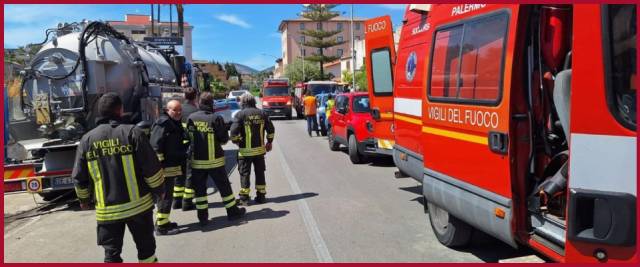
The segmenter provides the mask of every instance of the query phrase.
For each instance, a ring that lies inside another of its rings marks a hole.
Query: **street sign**
[[[144,37],[144,41],[149,42],[156,45],[181,45],[183,44],[182,39],[181,37]]]
[[[27,179],[27,191],[33,193],[42,191],[42,182],[41,178],[43,177],[31,177]]]

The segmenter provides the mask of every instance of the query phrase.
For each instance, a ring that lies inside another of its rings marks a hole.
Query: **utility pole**
[[[154,18],[154,4],[149,5],[151,6],[151,36],[154,37],[155,37],[155,33]]]
[[[356,77],[355,73],[356,63],[356,57],[355,52],[356,54],[355,46],[354,33],[354,29],[353,22],[354,24],[353,17],[353,4],[351,4],[351,37],[352,51],[351,55],[352,61],[352,92],[355,91],[356,87]]]
[[[305,81],[305,56],[303,52],[304,52],[303,44],[304,43],[300,42],[301,51],[302,61],[302,78],[303,84]]]

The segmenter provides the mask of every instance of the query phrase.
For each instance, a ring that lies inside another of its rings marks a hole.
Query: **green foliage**
[[[359,70],[356,70],[355,74],[356,78],[356,87],[357,91],[366,91],[368,90],[368,86],[365,67],[364,69],[364,67]],[[348,83],[351,87],[353,83],[353,76],[351,72],[346,70],[342,72],[342,79],[341,79],[343,83]]]
[[[284,76],[288,78],[292,86],[300,82],[305,82],[311,80],[321,80],[320,69],[317,63],[308,61],[305,60],[304,65],[304,81],[303,80],[303,69],[302,65],[303,61],[302,59],[296,59],[290,64],[286,65],[284,73]]]

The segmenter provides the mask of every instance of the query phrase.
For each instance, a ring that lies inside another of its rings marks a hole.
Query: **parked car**
[[[227,99],[236,99],[241,96],[245,94],[249,94],[251,93],[247,90],[232,90],[234,91],[230,91],[228,97],[227,95]]]
[[[240,109],[239,103],[235,100],[229,99],[224,100],[219,100],[215,101],[214,108],[214,113],[219,114],[223,119],[228,129],[230,128],[232,122],[235,115]]]
[[[331,113],[330,120],[331,127],[328,134],[329,146],[332,151],[338,151],[341,144],[348,147],[349,156],[352,163],[356,164],[363,163],[369,156],[376,156],[374,140],[368,130],[366,125],[372,121],[373,119],[370,113],[368,93],[363,92],[356,92],[352,93],[345,93],[337,95],[335,99],[335,107]]]

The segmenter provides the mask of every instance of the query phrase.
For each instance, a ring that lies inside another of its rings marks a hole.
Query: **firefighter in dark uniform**
[[[98,242],[105,250],[105,262],[122,262],[120,255],[122,250],[125,224],[129,229],[136,244],[139,262],[158,262],[155,254],[156,246],[154,234],[153,210],[154,198],[162,199],[164,190],[164,175],[159,161],[145,134],[133,125],[124,124],[120,122],[123,110],[122,101],[116,94],[108,93],[101,97],[98,104],[99,118],[97,122],[98,126],[82,137],[78,146],[72,177],[75,183],[75,190],[83,209],[87,209],[91,192],[95,197]]]
[[[197,211],[197,215],[201,226],[208,225],[208,204],[206,191],[208,177],[212,178],[221,195],[223,203],[226,209],[228,220],[234,220],[240,218],[245,214],[246,210],[238,207],[225,169],[225,160],[224,151],[221,146],[229,141],[229,136],[222,117],[213,113],[213,98],[212,94],[208,92],[204,92],[200,97],[199,108],[200,110],[190,115],[186,126],[191,137],[191,151],[192,149],[191,161],[193,185],[195,190],[195,203]]]
[[[182,109],[180,101],[176,100],[171,100],[167,104],[165,112],[154,124],[151,129],[150,144],[156,152],[159,160],[164,168],[165,184],[165,198],[161,200],[157,203],[156,223],[156,235],[166,235],[175,234],[179,232],[177,224],[169,220],[169,217],[175,189],[174,185],[177,180],[184,181],[186,172],[184,168],[188,154],[189,144],[184,142],[188,137],[181,123]]]
[[[261,110],[256,107],[256,100],[251,94],[245,94],[239,98],[242,110],[237,113],[231,127],[231,136],[232,142],[236,143],[239,147],[238,158],[238,166],[241,182],[241,187],[238,201],[240,205],[247,205],[250,198],[250,182],[251,166],[253,163],[256,179],[255,183],[256,195],[255,201],[258,203],[266,203],[265,159],[264,155],[271,150],[275,130],[273,125],[268,116]],[[265,145],[265,132],[267,142]]]
[[[173,209],[181,209],[185,211],[196,209],[193,203],[195,192],[192,185],[191,172],[190,164],[185,164],[184,168],[186,171],[185,178],[178,178],[175,182],[173,197],[174,197]],[[193,87],[188,87],[183,90],[185,94],[185,101],[182,106],[182,126],[186,129],[187,120],[190,115],[198,110],[197,105],[197,92]]]

